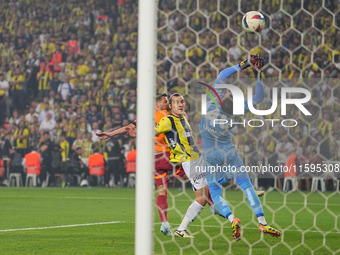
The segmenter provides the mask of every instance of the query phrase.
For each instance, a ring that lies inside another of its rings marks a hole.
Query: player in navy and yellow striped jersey
[[[180,117],[172,113],[166,117],[162,118],[156,127],[156,130],[159,134],[164,133],[166,142],[168,145],[171,153],[169,161],[179,163],[197,159],[200,157],[200,153],[199,149],[195,145],[194,139],[191,135],[192,131],[188,122],[184,115]]]
[[[183,96],[176,93],[171,96],[169,100],[169,105],[171,110],[171,114],[162,118],[156,126],[156,136],[163,133],[165,136],[165,140],[168,145],[170,152],[170,161],[175,164],[181,164],[193,187],[195,194],[195,200],[189,207],[181,224],[175,232],[175,236],[188,238],[192,237],[187,231],[188,224],[194,221],[201,211],[207,202],[212,205],[206,182],[205,174],[197,171],[196,166],[202,166],[203,164],[200,151],[197,147],[195,143],[191,128],[185,116],[185,102]]]
[[[162,140],[165,139],[167,146],[170,152],[170,162],[177,166],[177,170],[183,168],[191,182],[192,183],[196,198],[194,202],[190,205],[184,218],[179,228],[176,230],[175,235],[181,237],[189,238],[193,237],[186,230],[190,222],[194,221],[201,211],[207,202],[212,205],[210,196],[207,190],[203,189],[207,186],[204,174],[197,173],[189,167],[201,164],[200,152],[195,143],[190,126],[184,115],[184,110],[185,104],[184,99],[180,94],[175,94],[170,97],[170,102],[171,114],[160,119],[156,127],[156,137],[160,137],[160,134],[164,134]],[[127,126],[111,132],[103,132],[96,135],[103,139],[104,139],[121,134],[126,133],[132,137],[136,136],[135,122]],[[211,206],[211,211],[215,212],[215,207]],[[159,140],[156,144],[160,145]],[[157,162],[156,164],[156,172],[157,170]]]

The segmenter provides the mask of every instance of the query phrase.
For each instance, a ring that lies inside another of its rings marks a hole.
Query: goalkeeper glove
[[[260,58],[258,55],[250,55],[250,59],[249,60],[247,59],[243,60],[245,61],[240,62],[239,66],[241,70],[243,70],[251,66],[252,65],[250,64],[255,65],[256,61]]]
[[[257,79],[258,75],[258,72],[259,74],[261,68],[265,65],[265,62],[263,58],[259,57],[258,57],[256,61],[251,68],[253,72],[256,79]],[[261,79],[261,74],[260,77]]]

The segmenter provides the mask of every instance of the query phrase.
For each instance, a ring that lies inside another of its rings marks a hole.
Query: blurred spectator
[[[26,166],[26,172],[29,173],[26,165],[24,164],[23,160],[23,156],[19,153],[18,153],[14,147],[11,147],[9,150],[9,157],[8,162],[9,170],[9,174],[12,173],[21,173],[22,175],[22,180],[24,184],[25,182],[25,174],[23,166]]]
[[[51,105],[48,103],[50,102],[46,102],[45,104],[44,102],[44,108],[40,111],[39,116],[39,122],[40,124],[44,122],[45,121],[46,121],[48,115],[50,115],[50,118],[54,120],[55,120],[55,115],[53,111],[51,109],[50,111]]]
[[[56,123],[54,119],[52,119],[52,115],[49,111],[46,115],[46,119],[45,120],[41,122],[39,129],[39,131],[45,131],[50,132],[50,133],[53,138],[52,133],[52,132],[56,125]]]
[[[90,186],[97,186],[97,183],[100,187],[104,184],[104,177],[106,170],[106,162],[103,155],[99,153],[99,149],[98,148],[94,148],[93,152],[95,153],[91,155],[90,155],[88,159],[89,173],[89,177],[88,181]]]
[[[63,83],[59,78],[59,72],[54,72],[53,75],[53,77],[51,81],[51,91],[52,89],[55,93],[59,93],[58,92],[59,85]]]
[[[24,109],[25,104],[26,100],[25,101],[24,84],[25,80],[24,76],[21,71],[20,68],[16,68],[15,71],[15,72],[11,78],[10,84],[11,90],[13,94],[12,99],[13,102],[15,102],[13,105],[14,108],[20,111],[23,111]]]
[[[45,115],[47,110],[51,110],[52,108],[52,106],[49,101],[48,97],[44,97],[43,100],[44,101],[38,104],[37,105],[35,111],[40,114],[41,111],[44,110],[45,110]],[[46,107],[46,104],[48,104],[48,107]]]
[[[87,179],[89,173],[88,169],[84,163],[81,158],[82,153],[82,149],[81,147],[77,147],[75,152],[72,153],[69,161],[67,166],[66,177],[67,185],[74,185],[78,186],[81,184],[77,182],[79,181],[75,181],[75,176],[79,176],[81,181],[82,180]]]
[[[47,97],[49,94],[51,87],[52,73],[46,69],[48,67],[45,65],[43,65],[42,70],[39,71],[37,75],[37,80],[39,81],[38,92],[39,99],[42,100],[43,97]]]
[[[70,146],[67,140],[66,139],[65,133],[62,133],[60,137],[60,145],[62,160],[62,161],[64,165],[67,161],[69,157],[70,153]]]
[[[18,125],[20,121],[19,116],[19,114],[17,110],[14,110],[11,117],[9,119],[9,124],[14,125],[18,126],[16,125]]]
[[[87,133],[92,131],[92,129],[90,125],[86,120],[86,118],[83,114],[80,118],[80,122],[78,123],[77,132],[78,133],[82,132],[83,134],[87,134]]]
[[[133,149],[133,150],[127,153],[126,158],[126,166],[127,180],[131,179],[130,178],[130,174],[135,173],[136,173],[136,153],[137,153],[136,149]]]
[[[100,140],[98,136],[96,134],[101,132],[101,130],[99,128],[98,122],[93,122],[92,127],[92,132],[91,130],[92,136],[92,142],[95,143],[99,142]]]
[[[53,184],[52,185],[52,186],[56,186],[57,184],[55,180],[55,175],[57,174],[61,175],[63,174],[62,167],[62,163],[61,148],[59,144],[54,144],[53,148],[51,152],[51,169],[49,172],[50,176],[49,179],[49,183]]]
[[[5,157],[9,157],[11,146],[12,148],[11,140],[12,136],[11,133],[5,133],[3,128],[0,128],[0,133],[1,137],[0,144],[0,154],[2,155],[3,161]]]
[[[79,43],[77,39],[76,41],[76,34],[74,33],[71,34],[71,39],[67,41],[66,40],[67,50],[67,54],[68,56],[73,55],[77,55],[79,52]]]
[[[13,135],[14,145],[15,143],[16,150],[23,158],[26,153],[27,153],[28,145],[28,140],[29,132],[28,128],[25,127],[25,122],[20,120],[18,129],[16,129]]]
[[[5,170],[5,166],[3,161],[1,157],[0,158],[0,186],[5,185],[4,183],[3,185],[3,182],[6,178]]]
[[[2,125],[5,117],[5,114],[8,115],[10,108],[9,110],[10,105],[9,90],[9,84],[4,78],[4,74],[2,73],[0,73],[0,109],[1,107],[0,116],[0,125]]]
[[[92,153],[93,155],[93,147],[92,134],[90,131],[88,134],[87,132],[86,138],[83,143],[82,148],[83,148],[82,155],[83,158],[88,158]]]
[[[41,161],[40,181],[42,187],[46,187],[48,186],[47,179],[49,179],[51,175],[52,165],[52,156],[53,144],[51,143],[49,144],[42,144],[40,147],[40,152],[42,160]]]
[[[90,110],[90,111],[87,116],[88,123],[92,126],[92,124],[94,120],[94,117],[96,120],[100,120],[101,118],[100,114],[97,109],[98,109],[96,105],[91,105]]]
[[[84,132],[80,131],[78,133],[77,131],[77,136],[75,140],[72,145],[72,150],[74,150],[75,151],[77,147],[82,147],[84,142]]]
[[[70,97],[73,95],[73,91],[74,87],[72,83],[70,83],[70,78],[69,76],[65,76],[64,81],[64,83],[60,84],[58,88],[58,92],[61,96],[62,100],[65,101]]]
[[[29,111],[25,116],[25,121],[30,124],[31,123],[33,122],[33,116],[38,114],[35,113],[35,109],[32,105],[29,109]]]

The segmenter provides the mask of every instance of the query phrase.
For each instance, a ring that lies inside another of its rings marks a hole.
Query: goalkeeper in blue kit
[[[251,55],[250,61],[246,60],[237,65],[228,68],[222,71],[212,86],[220,97],[222,102],[221,107],[214,104],[212,99],[207,100],[207,114],[202,116],[199,127],[202,137],[203,156],[208,166],[227,166],[223,169],[238,169],[235,173],[236,182],[247,197],[249,204],[256,215],[259,223],[259,229],[262,233],[271,235],[277,237],[281,235],[281,232],[268,225],[265,219],[261,203],[250,181],[248,174],[244,169],[244,164],[241,158],[238,154],[232,141],[231,127],[226,126],[226,121],[221,124],[216,123],[213,119],[220,119],[227,120],[229,124],[231,120],[237,120],[233,114],[233,103],[230,94],[221,89],[216,88],[216,84],[225,84],[227,78],[242,70],[251,66],[257,80],[255,89],[256,91],[252,98],[253,106],[262,101],[264,94],[264,90],[260,74],[257,70],[261,69],[264,64],[264,60],[256,55]],[[241,235],[240,231],[241,221],[233,215],[228,204],[222,197],[222,184],[226,182],[226,178],[233,178],[234,176],[231,171],[226,173],[222,171],[213,171],[211,167],[206,167],[207,171],[206,176],[212,199],[219,213],[227,218],[232,223],[233,238],[238,241]],[[244,112],[249,111],[246,99]],[[217,99],[216,95],[213,96]]]

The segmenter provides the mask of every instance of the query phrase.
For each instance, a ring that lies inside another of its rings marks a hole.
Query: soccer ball
[[[250,11],[245,14],[242,19],[242,26],[245,31],[250,33],[259,32],[264,28],[265,24],[265,20],[264,15],[257,11]]]

